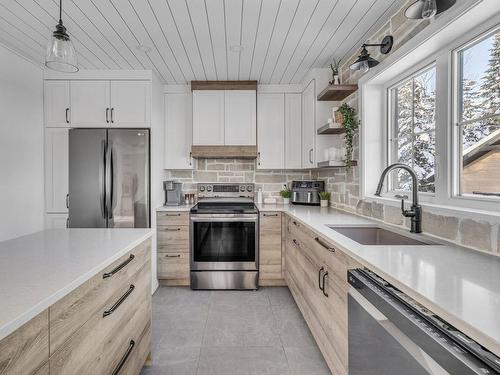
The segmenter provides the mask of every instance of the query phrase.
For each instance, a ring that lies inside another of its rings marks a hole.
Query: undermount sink
[[[433,243],[429,241],[424,242],[424,241],[415,239],[377,226],[344,226],[328,225],[329,228],[363,245],[433,245]]]

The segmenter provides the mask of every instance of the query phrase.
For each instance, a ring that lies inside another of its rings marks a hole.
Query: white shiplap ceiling
[[[311,68],[327,66],[332,57],[345,59],[360,46],[370,34],[385,23],[393,12],[404,4],[404,0],[72,0],[64,0],[63,5],[63,21],[69,32],[77,51],[80,69],[153,69],[166,84],[182,84],[194,80],[257,80],[261,83],[299,83]],[[45,47],[58,18],[58,0],[0,0],[0,42],[43,65]],[[139,45],[146,47],[146,51],[138,49]]]

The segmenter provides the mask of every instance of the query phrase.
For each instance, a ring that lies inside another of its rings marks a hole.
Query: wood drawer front
[[[289,227],[291,235],[298,238],[320,259],[328,265],[336,276],[347,284],[347,271],[350,269],[363,267],[360,264],[340,250],[327,239],[308,228],[304,225],[292,219]]]
[[[260,214],[259,261],[259,277],[263,280],[268,279],[277,280],[283,278],[282,271],[282,242],[281,219],[281,213],[273,212],[264,212]]]
[[[0,375],[25,375],[38,374],[37,370],[42,371],[41,367],[44,362],[48,361],[49,353],[49,334],[48,329],[49,317],[48,310],[45,310],[12,333],[0,341]]]
[[[117,290],[121,290],[128,286],[129,281],[146,263],[150,264],[151,240],[147,240],[119,259],[100,273],[96,275],[59,301],[50,307],[50,353],[53,353],[96,312],[102,309],[108,299],[114,295]],[[104,274],[108,274],[122,266],[114,275],[104,278]]]
[[[178,225],[189,226],[189,212],[157,212],[157,225],[167,225],[180,226]]]
[[[189,252],[189,227],[187,226],[176,225],[160,226],[160,224],[157,228],[158,242],[158,252]]]
[[[105,303],[102,307],[61,346],[58,351],[50,356],[50,375],[69,374],[101,374],[110,373],[121,356],[123,346],[133,335],[133,330],[142,322],[151,321],[151,265],[149,261],[130,279],[130,284],[118,289]],[[109,312],[113,306],[117,306],[113,312],[105,317],[105,312]],[[121,355],[115,355],[113,351],[119,351]],[[130,292],[130,285],[134,285],[134,289]],[[117,305],[121,299],[121,304]]]
[[[158,279],[170,280],[189,279],[190,275],[189,253],[158,253]]]

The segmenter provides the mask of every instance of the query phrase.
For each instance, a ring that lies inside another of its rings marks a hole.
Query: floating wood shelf
[[[318,162],[317,167],[320,168],[336,167],[338,168],[347,167],[345,161],[321,161],[323,162]],[[357,166],[357,162],[358,161],[354,160],[351,162],[351,166]]]
[[[326,88],[318,95],[317,100],[320,101],[340,101],[344,99],[353,93],[357,91],[358,87],[357,85],[342,85],[337,84],[335,85],[330,85]]]
[[[317,134],[319,135],[328,134],[341,134],[345,133],[345,128],[342,126],[338,126],[341,124],[332,124],[328,123],[317,130]]]

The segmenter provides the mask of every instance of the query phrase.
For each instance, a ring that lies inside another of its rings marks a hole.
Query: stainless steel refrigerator
[[[150,226],[150,134],[148,129],[88,129],[76,128],[69,130],[69,193],[68,198],[69,218],[68,227],[73,228],[146,228]]]

